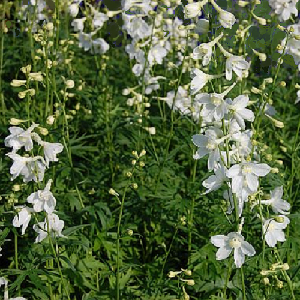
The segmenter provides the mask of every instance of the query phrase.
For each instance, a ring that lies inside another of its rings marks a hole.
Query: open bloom
[[[227,181],[226,170],[226,169],[222,164],[218,164],[214,170],[214,172],[215,174],[210,176],[205,180],[203,181],[202,185],[207,188],[206,192],[203,194],[206,194],[212,191],[214,191],[220,188],[223,184],[223,183]]]
[[[52,237],[56,236],[57,237],[63,237],[62,232],[64,225],[64,221],[59,219],[59,218],[56,214],[52,213],[47,215],[48,220],[45,218],[44,222],[38,222],[40,223],[34,225],[33,228],[38,234],[37,239],[36,237],[35,243],[41,242],[43,240],[47,237],[49,230],[49,232]],[[48,222],[49,226],[48,228],[47,224]]]
[[[235,16],[231,13],[220,8],[218,18],[221,24],[224,28],[229,28],[231,29],[234,24],[236,20]]]
[[[267,244],[271,247],[275,247],[278,241],[283,242],[287,239],[285,239],[285,233],[284,235],[283,229],[285,229],[290,222],[290,220],[285,216],[280,214],[279,218],[282,218],[282,222],[277,222],[273,219],[271,219],[265,220],[263,227],[263,232],[265,236],[265,240]]]
[[[11,153],[5,154],[12,159],[13,159],[13,163],[10,169],[10,172],[12,176],[11,180],[14,180],[17,176],[21,175],[23,176],[23,180],[24,182],[28,182],[34,180],[35,182],[42,181],[44,177],[44,173],[46,168],[46,163],[43,157],[39,156],[33,157],[23,157],[13,152],[9,152]]]
[[[211,236],[211,243],[215,246],[219,248],[216,254],[216,260],[222,260],[228,258],[233,249],[234,251],[234,258],[235,264],[237,268],[241,268],[241,267],[245,260],[245,255],[250,256],[254,256],[256,252],[252,245],[245,241],[243,236],[237,232],[230,232],[227,236],[221,235]]]
[[[219,146],[223,141],[221,138],[223,134],[223,132],[219,129],[215,127],[206,130],[205,135],[199,134],[193,135],[192,140],[194,144],[194,145],[198,147],[198,149],[195,155],[194,154],[194,159],[199,159],[203,157],[208,154],[209,154],[208,163],[208,169],[210,170],[214,169],[214,168],[216,164],[220,159],[220,153]]]
[[[277,214],[279,213],[282,214],[288,214],[288,212],[287,212],[290,208],[290,204],[285,200],[282,199],[283,193],[283,186],[280,186],[271,191],[271,198],[268,200],[262,200],[261,203],[267,205],[271,205],[273,212]]]
[[[58,161],[58,157],[57,159],[56,155],[62,152],[63,150],[63,145],[60,143],[53,143],[41,141],[40,143],[44,148],[44,155],[47,167],[49,167],[49,162],[52,161]]]
[[[26,151],[29,151],[33,149],[32,132],[34,128],[38,127],[38,124],[34,124],[31,126],[26,130],[23,129],[19,127],[10,127],[9,130],[11,134],[5,138],[5,146],[10,147],[12,147],[14,152],[15,152],[20,149],[24,146]]]
[[[39,191],[33,193],[27,198],[27,202],[33,204],[33,208],[35,212],[39,212],[44,211],[48,213],[49,214],[53,212],[55,208],[56,203],[56,199],[55,198],[50,190],[52,180],[50,179],[47,184],[44,190],[37,190]]]
[[[243,129],[245,129],[245,120],[252,122],[254,121],[254,113],[250,110],[246,108],[248,104],[249,100],[249,97],[245,95],[241,95],[237,97],[232,101],[232,100],[228,98],[227,100],[228,106],[233,115],[234,119],[238,122],[239,126]]]
[[[227,176],[232,179],[232,192],[241,195],[243,189],[248,188],[250,192],[256,192],[259,184],[258,177],[262,177],[267,175],[271,169],[267,164],[263,163],[263,164],[252,162],[248,162],[244,163],[238,164],[232,166],[227,172]]]
[[[190,19],[199,16],[201,16],[202,13],[201,10],[203,6],[203,3],[201,2],[193,2],[195,3],[191,3],[185,6],[184,13],[184,15],[186,19]]]
[[[234,71],[238,77],[239,78],[246,77],[247,71],[248,71],[250,67],[250,63],[245,60],[242,56],[238,56],[232,55],[228,57],[226,61],[226,78],[227,80],[231,80],[232,78],[232,71]]]
[[[191,74],[192,79],[191,86],[191,94],[193,95],[197,93],[200,90],[211,80],[217,78],[224,76],[222,75],[211,75],[207,74],[200,70],[196,68],[193,68]]]
[[[31,214],[33,211],[34,210],[30,208],[25,206],[19,206],[15,208],[18,209],[20,209],[19,214],[14,217],[13,222],[13,226],[16,227],[21,227],[22,225],[22,235],[24,235],[29,223],[31,218]]]

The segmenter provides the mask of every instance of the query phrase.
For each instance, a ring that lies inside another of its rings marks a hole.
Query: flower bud
[[[75,85],[73,80],[67,80],[65,83],[67,89],[69,89],[74,88],[74,84]]]

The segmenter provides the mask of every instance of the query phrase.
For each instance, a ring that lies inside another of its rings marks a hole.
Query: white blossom
[[[232,166],[227,172],[227,176],[232,179],[232,192],[241,195],[243,189],[248,188],[250,192],[256,192],[259,184],[258,177],[262,177],[267,175],[271,169],[268,165],[264,163],[262,164],[254,162],[248,162],[244,163],[238,164]]]
[[[21,175],[23,176],[23,180],[24,182],[28,182],[32,180],[36,181],[34,182],[42,181],[44,177],[44,173],[46,168],[46,163],[43,157],[39,156],[33,157],[23,157],[15,153],[11,152],[7,154],[6,155],[12,159],[13,159],[13,163],[10,169],[10,172],[12,176],[11,180],[14,180],[17,176]]]
[[[232,71],[234,71],[238,77],[239,78],[247,77],[247,73],[250,67],[250,63],[245,60],[242,56],[238,56],[232,55],[228,57],[226,61],[226,80],[231,80],[232,78]]]
[[[202,185],[207,188],[206,192],[203,194],[211,193],[209,192],[214,191],[220,188],[223,184],[223,183],[227,181],[226,170],[226,168],[221,164],[217,164],[214,170],[214,175],[209,176],[207,179],[202,182]]]
[[[5,138],[5,146],[10,147],[12,147],[14,152],[15,152],[20,149],[24,146],[26,151],[29,151],[33,149],[32,132],[38,125],[39,124],[34,124],[31,126],[26,130],[23,129],[19,127],[10,127],[9,130],[11,134]]]
[[[269,219],[264,221],[263,229],[263,233],[264,233],[266,243],[271,247],[275,247],[278,241],[283,242],[287,239],[285,239],[285,233],[284,235],[283,229],[285,229],[290,222],[290,220],[284,215],[280,215],[279,218],[282,218],[283,222],[277,222],[273,219]]]
[[[34,225],[33,228],[38,234],[37,239],[36,237],[35,243],[41,242],[43,240],[47,237],[49,230],[50,235],[53,237],[63,237],[62,232],[64,225],[64,221],[59,219],[59,218],[56,214],[52,213],[48,214],[44,221]],[[48,221],[49,227],[48,229],[47,222],[47,218],[48,218]]]
[[[55,208],[56,203],[56,199],[55,198],[50,190],[51,184],[52,184],[52,180],[50,179],[47,184],[44,190],[37,190],[39,191],[33,193],[27,198],[27,202],[33,204],[33,208],[35,212],[39,212],[44,211],[48,213],[49,214],[53,212]]]
[[[29,223],[31,218],[31,214],[33,211],[33,209],[26,206],[17,206],[16,209],[20,209],[21,210],[17,213],[19,214],[15,216],[13,220],[13,226],[16,227],[21,227],[22,225],[22,235],[24,235]]]
[[[234,258],[235,264],[237,268],[241,268],[245,260],[245,255],[250,256],[254,256],[256,252],[252,245],[245,241],[243,236],[237,232],[230,232],[227,236],[221,235],[211,236],[211,243],[215,246],[219,248],[216,254],[216,260],[222,260],[228,258],[233,249],[234,252]]]
[[[271,191],[271,196],[269,200],[261,200],[261,203],[267,205],[271,205],[273,212],[277,214],[279,213],[282,214],[286,214],[290,213],[287,211],[290,209],[290,205],[287,201],[282,199],[283,193],[283,186],[280,186]]]

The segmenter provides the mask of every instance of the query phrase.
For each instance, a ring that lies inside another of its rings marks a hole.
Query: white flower
[[[79,35],[79,47],[84,49],[84,51],[87,51],[91,49],[92,47],[92,34],[90,33],[86,34],[88,33],[80,32]]]
[[[227,179],[226,173],[226,169],[222,164],[218,164],[214,170],[214,172],[215,174],[210,176],[205,180],[202,183],[203,186],[207,188],[206,192],[203,194],[211,193],[209,192],[214,191],[220,188]]]
[[[202,13],[201,10],[203,6],[204,5],[200,2],[193,2],[195,3],[191,3],[185,6],[184,11],[184,16],[186,19],[190,19],[199,16],[201,16]]]
[[[82,32],[84,28],[84,22],[86,21],[86,17],[79,19],[74,19],[71,24],[74,28],[74,31],[77,32]]]
[[[220,129],[213,127],[205,131],[205,135],[199,134],[193,135],[192,140],[194,144],[194,145],[198,147],[198,149],[195,155],[194,154],[194,159],[199,159],[203,157],[208,154],[209,154],[208,163],[208,169],[210,170],[214,169],[215,165],[220,159],[220,155],[219,146],[223,141],[224,140],[220,139],[222,137],[223,133]]]
[[[209,64],[213,51],[212,46],[213,48],[213,44],[209,43],[203,43],[197,47],[193,50],[193,59],[202,59],[202,65],[205,66]]]
[[[101,28],[108,19],[109,19],[107,15],[98,11],[93,8],[92,9],[94,14],[93,23],[94,27],[97,28]]]
[[[58,161],[58,157],[57,159],[56,155],[62,152],[63,150],[63,145],[60,143],[53,143],[41,141],[43,142],[39,143],[43,146],[44,150],[44,154],[47,167],[49,167],[49,162],[52,161]]]
[[[254,256],[256,252],[252,245],[245,241],[243,236],[237,232],[231,232],[226,236],[222,235],[218,235],[211,237],[211,243],[215,246],[219,248],[216,254],[216,260],[222,260],[228,258],[234,248],[234,258],[235,264],[237,268],[241,268],[241,267],[245,260],[245,255],[250,256]]]
[[[224,28],[229,28],[231,29],[234,24],[236,20],[234,15],[233,14],[222,9],[221,10],[220,8],[218,17],[221,24]]]
[[[31,214],[33,211],[33,209],[25,206],[17,206],[16,209],[22,209],[17,213],[19,214],[15,216],[13,220],[13,226],[16,227],[21,227],[22,225],[22,235],[24,235],[29,223],[31,218]]]
[[[40,223],[34,225],[33,228],[38,234],[37,239],[36,237],[35,243],[41,242],[43,240],[48,236],[48,230],[52,237],[63,237],[62,232],[64,225],[64,221],[59,219],[59,218],[56,214],[52,213],[47,215],[49,225],[48,229],[47,223],[47,219],[45,218],[44,222],[38,222]]]
[[[207,74],[200,70],[196,68],[193,68],[191,72],[192,81],[191,84],[191,94],[194,95],[206,85],[206,83],[215,78],[218,78],[224,76],[222,75],[211,75]]]
[[[109,49],[109,45],[103,38],[99,38],[92,41],[92,47],[93,53],[99,54],[98,53],[102,54],[106,53]]]
[[[271,168],[266,164],[261,164],[253,162],[244,163],[233,165],[227,172],[227,176],[232,179],[232,192],[241,195],[243,189],[248,188],[252,192],[256,192],[259,184],[258,177],[266,176],[270,172]]]
[[[155,61],[158,64],[162,64],[163,60],[163,58],[167,55],[167,51],[164,47],[159,44],[156,45],[150,49],[148,56],[148,60],[150,65],[153,65]]]
[[[249,97],[245,95],[241,95],[237,97],[232,101],[229,97],[227,100],[228,106],[234,117],[238,123],[240,127],[244,130],[245,128],[245,120],[252,122],[254,121],[254,113],[250,110],[246,108],[248,104],[249,100]]]
[[[287,212],[290,208],[290,204],[285,200],[282,199],[283,193],[283,186],[280,186],[271,191],[271,198],[268,200],[262,200],[261,203],[267,205],[271,205],[273,212],[277,214],[279,213],[282,214],[288,214],[288,212]]]
[[[52,180],[50,179],[47,184],[44,190],[37,190],[39,191],[33,193],[27,198],[27,202],[33,204],[33,208],[35,212],[39,212],[44,211],[48,213],[49,214],[53,212],[55,208],[56,203],[56,199],[55,198],[50,190],[51,184],[52,184]]]
[[[276,14],[279,15],[279,21],[287,21],[291,16],[293,13],[296,17],[298,15],[298,11],[296,7],[297,1],[295,0],[269,0],[269,2],[270,6],[274,9]]]
[[[249,69],[250,67],[250,63],[247,62],[243,57],[239,56],[232,55],[228,57],[226,61],[226,78],[227,80],[231,80],[232,78],[232,71],[234,71],[238,77],[239,78],[246,77],[245,75]]]
[[[75,3],[73,4],[71,4],[68,9],[69,14],[74,18],[76,17],[79,11],[79,4]]]
[[[12,159],[13,159],[13,163],[10,169],[10,172],[12,176],[11,180],[14,180],[17,176],[21,175],[24,176],[23,181],[26,182],[33,180],[36,182],[38,181],[42,181],[44,177],[45,167],[46,169],[46,163],[42,156],[30,157],[23,157],[13,152],[9,152],[11,153],[5,154]]]
[[[32,135],[32,131],[37,127],[38,127],[38,124],[34,124],[31,126],[26,130],[23,129],[19,127],[10,127],[9,130],[11,134],[5,138],[5,146],[10,147],[12,147],[14,152],[15,152],[20,149],[24,146],[26,151],[29,151],[33,149]]]
[[[278,241],[283,242],[287,239],[285,239],[285,233],[284,235],[283,229],[285,229],[290,222],[290,221],[286,216],[282,215],[278,216],[278,217],[282,218],[283,222],[277,222],[273,219],[271,219],[265,220],[263,227],[263,232],[265,236],[265,240],[267,244],[271,247],[275,247]]]

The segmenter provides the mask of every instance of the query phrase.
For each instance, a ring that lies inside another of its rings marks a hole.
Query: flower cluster
[[[49,166],[49,162],[58,161],[57,155],[63,151],[63,145],[59,143],[52,143],[44,141],[41,138],[34,130],[38,127],[38,124],[34,124],[25,130],[20,127],[9,127],[10,135],[5,138],[5,146],[13,148],[11,152],[6,155],[14,160],[10,170],[13,180],[20,175],[23,176],[23,181],[26,182],[32,181],[39,182],[43,181],[45,171]],[[49,234],[57,236],[62,236],[61,232],[64,226],[64,221],[60,220],[55,213],[56,200],[50,189],[52,183],[52,179],[50,179],[43,190],[39,190],[33,193],[27,198],[27,202],[32,204],[32,208],[24,205],[16,207],[18,214],[13,218],[13,227],[22,227],[22,234],[25,234],[26,229],[31,219],[31,215],[34,213],[44,212],[46,215],[44,222],[40,222],[32,228],[39,234],[35,242],[40,242]],[[35,141],[43,150],[43,156],[38,155],[36,156],[26,154],[25,156],[21,156],[16,152],[24,148],[26,152],[30,152],[33,153],[34,145]]]
[[[201,59],[203,66],[209,66],[216,46],[226,59],[225,68],[225,73],[215,75],[207,74],[199,68],[192,68],[191,73],[192,80],[190,85],[191,93],[194,97],[194,107],[198,107],[198,111],[203,128],[199,134],[193,135],[192,140],[197,149],[193,159],[199,159],[208,156],[208,170],[214,173],[201,183],[207,189],[204,195],[223,188],[223,197],[228,200],[228,214],[236,211],[236,223],[242,220],[236,232],[231,232],[227,235],[218,235],[211,237],[212,244],[219,248],[216,256],[217,260],[226,259],[233,251],[236,268],[240,268],[245,260],[245,255],[252,256],[256,253],[254,248],[244,240],[242,233],[242,226],[244,221],[243,214],[244,207],[249,199],[255,199],[260,193],[260,178],[264,177],[273,170],[268,164],[262,163],[259,154],[259,150],[253,142],[253,131],[247,128],[247,123],[255,120],[254,112],[249,108],[250,104],[249,92],[237,94],[233,99],[227,96],[243,79],[248,77],[250,63],[246,61],[244,57],[232,54],[222,46],[223,32],[210,42],[201,44],[194,49],[192,57],[196,60]],[[283,230],[289,222],[286,215],[290,205],[281,199],[284,188],[280,187],[271,192],[271,199],[258,201],[254,204],[261,206],[259,210],[263,211],[263,205],[272,206],[274,214],[280,213],[281,215],[266,219],[261,215],[259,216],[263,225],[263,235],[267,244],[271,247],[275,246],[278,241],[285,241]],[[223,92],[217,93],[200,92],[205,88],[207,82],[225,76],[226,81],[236,81],[225,88]],[[234,15],[219,8],[215,2],[211,0],[211,4],[216,8],[221,25],[225,28],[231,28],[235,21]],[[201,14],[202,8],[208,1],[187,4],[185,8],[185,15],[189,18],[193,18]],[[176,107],[180,107],[175,99]]]
[[[87,2],[85,2],[85,15],[80,18],[76,18],[79,13],[80,4],[82,1],[77,0],[72,2],[68,7],[68,11],[71,17],[74,18],[71,24],[75,32],[78,32],[79,47],[84,49],[84,51],[90,51],[94,54],[100,53],[103,54],[109,50],[109,45],[102,37],[94,38],[102,27],[104,26],[105,22],[109,20],[109,18],[115,14],[110,12],[107,15],[101,12]],[[86,22],[87,24],[89,19],[91,22],[92,31],[88,32],[84,31]]]

